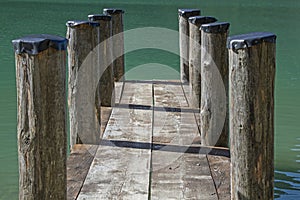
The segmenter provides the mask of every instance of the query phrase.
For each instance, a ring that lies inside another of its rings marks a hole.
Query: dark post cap
[[[203,24],[216,22],[217,20],[216,18],[209,16],[191,16],[193,17],[189,17],[189,22],[196,25],[196,26],[200,26],[199,27]]]
[[[121,9],[117,8],[104,8],[103,11],[104,14],[112,15],[115,14],[123,14],[125,11]]]
[[[206,33],[224,33],[228,31],[230,24],[227,22],[217,22],[213,23],[205,24],[201,25],[200,30],[204,31]]]
[[[86,21],[80,21],[74,20],[76,21],[68,21],[66,24],[67,27],[74,27],[85,24],[91,26],[95,27],[100,26],[100,24],[96,22]]]
[[[227,39],[227,48],[236,50],[239,49],[247,48],[261,43],[264,42],[272,43],[276,43],[276,35],[272,33],[268,32],[253,32],[255,33],[251,33],[245,34],[232,36]]]
[[[111,20],[111,16],[103,14],[90,14],[92,15],[88,15],[89,22],[90,21],[109,21]]]
[[[200,15],[200,9],[178,9],[178,15],[184,17],[184,18],[188,18],[192,16],[195,16]]]
[[[68,41],[66,38],[58,36],[45,34],[38,34],[34,35],[30,35],[23,37],[19,39],[12,40],[14,50],[16,54],[26,53],[32,55],[36,55],[41,52],[49,48],[50,47],[54,48],[58,50],[66,50]]]

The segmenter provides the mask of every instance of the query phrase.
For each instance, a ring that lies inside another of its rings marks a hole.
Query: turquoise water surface
[[[277,65],[276,80],[275,145],[275,198],[280,199],[300,199],[300,130],[299,126],[300,118],[300,57],[299,53],[300,37],[300,28],[298,24],[300,20],[300,1],[294,0],[254,0],[250,1],[242,0],[207,1],[203,0],[191,0],[187,1],[177,0],[117,0],[113,1],[97,0],[86,1],[82,0],[21,0],[17,1],[9,0],[0,0],[0,138],[0,199],[18,199],[18,173],[16,129],[16,96],[14,54],[12,49],[11,40],[30,34],[46,33],[64,36],[66,32],[66,20],[87,19],[87,14],[101,13],[104,7],[119,7],[125,10],[125,30],[151,26],[178,30],[177,8],[200,8],[203,15],[215,16],[220,21],[227,21],[231,23],[230,35],[257,31],[268,31],[277,34]],[[139,70],[131,70],[138,66],[146,66],[150,63],[159,63],[156,68],[167,66],[178,72],[179,68],[179,56],[162,50],[152,48],[133,51],[125,55],[127,71],[132,72],[127,76],[134,79],[145,78],[145,71]],[[153,79],[179,78],[177,73],[167,73],[154,74]]]

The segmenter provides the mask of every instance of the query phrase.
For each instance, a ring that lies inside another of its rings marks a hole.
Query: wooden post
[[[225,22],[216,22],[209,24],[205,24],[201,26],[201,40],[202,44],[201,57],[201,108],[200,112],[201,128],[201,140],[203,145],[210,146],[219,146],[228,147],[228,128],[228,80],[228,51],[226,47],[227,35],[228,35],[229,23]]]
[[[197,16],[201,14],[199,9],[178,9],[179,21],[179,39],[180,59],[180,76],[181,82],[185,83],[189,81],[189,32],[189,27],[188,18],[193,16]]]
[[[67,33],[67,39],[69,40],[68,49],[68,59],[69,79],[68,86],[69,90],[68,95],[70,126],[70,141],[71,147],[75,144],[98,144],[100,137],[100,121],[101,111],[100,113],[101,104],[100,95],[97,89],[100,77],[99,59],[99,47],[97,46],[99,43],[99,23],[87,21],[70,21],[66,23],[68,28]]]
[[[217,19],[213,17],[199,16],[189,17],[189,32],[190,36],[189,41],[189,78],[191,106],[195,107],[196,108],[200,108],[201,86],[201,45],[201,33],[200,29],[201,25],[209,23],[212,23],[217,21]]]
[[[123,18],[124,10],[120,9],[112,8],[105,8],[104,10],[103,8],[103,13],[112,17],[112,31],[113,39],[112,37],[113,49],[113,54],[114,64],[113,62],[114,77],[115,81],[123,81],[125,78],[124,53],[124,37],[123,30],[124,32]]]
[[[18,122],[17,128],[18,142],[19,174],[19,199],[66,199],[66,143],[67,139],[66,122],[66,70],[65,66],[66,62],[66,50],[67,40],[61,37],[49,35],[31,35],[13,41],[15,51],[16,65],[16,84],[17,88]]]
[[[99,43],[100,47],[99,51],[101,60],[100,61],[100,69],[101,77],[99,83],[99,90],[101,102],[101,106],[110,106],[108,107],[114,106],[115,101],[115,97],[113,67],[113,53],[112,49],[113,47],[111,39],[112,33],[112,25],[111,16],[106,15],[102,14],[98,14],[94,15],[88,15],[89,21],[98,22],[100,25],[100,39]]]
[[[274,175],[274,93],[276,36],[271,33],[251,33],[249,34],[234,36],[228,39],[229,57],[229,79],[230,89],[229,93],[230,99],[230,131],[231,135],[230,139],[231,157],[231,199],[260,199],[269,200],[273,199]]]

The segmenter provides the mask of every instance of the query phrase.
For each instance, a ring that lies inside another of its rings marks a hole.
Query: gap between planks
[[[226,187],[228,181],[228,177],[225,176],[229,174],[227,174],[223,172],[228,172],[230,170],[227,170],[224,164],[222,164],[224,161],[222,155],[218,161],[214,160],[214,156],[207,156],[207,158],[206,158],[205,153],[207,153],[206,147],[201,147],[197,144],[197,148],[204,149],[203,153],[205,157],[210,168],[209,167],[210,174],[215,180],[214,179],[215,184],[215,188],[217,192],[219,197],[225,197],[219,199],[227,199],[229,193],[229,199],[230,197],[230,193],[228,191],[228,187]],[[166,111],[171,111],[171,113],[175,113],[173,112],[178,110],[176,110],[176,105],[166,106],[158,106],[156,107],[154,98],[155,94],[154,95],[155,86],[157,86],[160,84],[169,85],[167,86],[171,85],[171,89],[174,86],[179,86],[182,88],[181,91],[184,91],[184,90],[183,86],[182,86],[176,82],[171,82],[167,84],[165,82],[161,81],[157,81],[154,83],[148,82],[150,81],[146,81],[143,83],[151,83],[151,88],[152,92],[151,99],[153,99],[153,102],[145,107],[138,107],[138,109],[148,109],[152,114],[154,119],[151,123],[154,125],[155,121],[155,113],[153,112]],[[149,148],[151,149],[150,156],[150,163],[154,162],[153,161],[153,151],[161,150],[161,148],[168,150],[168,149],[177,151],[178,147],[178,145],[173,145],[173,146],[169,144],[165,145],[168,147],[167,149],[164,145],[163,147],[164,143],[165,142],[157,141],[161,143],[155,143],[154,138],[153,140],[155,126],[153,126],[152,126],[150,143],[151,145]],[[152,195],[152,173],[153,169],[151,165],[150,167],[149,174],[148,196],[149,200],[151,198],[150,194]],[[125,98],[125,102],[125,104],[132,105],[142,105],[146,103],[142,101],[137,103],[134,98]],[[229,156],[228,151],[225,150],[227,149],[218,149],[217,147],[217,149],[210,152],[212,155],[221,153],[222,154],[226,156]],[[187,101],[187,97],[185,92],[181,93],[183,94],[178,95],[178,99],[179,99]],[[188,110],[188,103],[187,105],[183,105],[185,106],[180,105],[182,111]],[[207,179],[209,177],[201,176],[197,176],[201,178]],[[227,166],[230,162],[229,159],[225,159],[225,163],[227,160]],[[123,93],[122,98],[125,93],[126,96],[126,91],[124,94],[122,89],[120,93],[121,94]],[[216,167],[219,169],[218,174],[215,169]],[[124,101],[120,100],[120,106]],[[167,107],[171,107],[173,109],[168,110]],[[134,83],[140,83],[141,85],[141,82],[131,82]],[[87,198],[90,199],[96,199],[97,197],[93,198]],[[73,198],[69,198],[69,194],[67,199],[71,199]],[[199,144],[199,141],[194,142]],[[152,199],[155,199],[155,196],[153,196]],[[70,187],[68,185],[68,192]],[[185,149],[184,145],[182,145]],[[190,148],[192,147],[188,147],[186,148]],[[220,176],[220,174],[222,175],[224,176]],[[181,154],[183,154],[182,151]],[[162,109],[159,108],[164,108]],[[165,153],[164,151],[163,154]]]

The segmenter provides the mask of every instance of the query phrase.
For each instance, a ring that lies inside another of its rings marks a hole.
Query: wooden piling
[[[212,23],[217,21],[217,19],[213,17],[201,16],[194,16],[189,18],[189,35],[190,33],[189,42],[189,75],[190,95],[191,103],[190,101],[191,106],[196,108],[200,108],[201,86],[201,33],[200,29],[201,25],[209,23]]]
[[[230,131],[231,135],[230,139],[231,149],[231,199],[265,199],[263,200],[273,199],[274,175],[274,89],[275,67],[275,48],[276,36],[271,33],[251,33],[249,34],[234,36],[228,39],[229,58],[230,110]]]
[[[124,52],[124,35],[123,30],[124,32],[123,18],[124,10],[115,8],[104,8],[103,11],[104,14],[109,15],[112,17],[112,33],[113,39],[112,37],[113,49],[113,57],[114,63],[113,61],[114,79],[116,81],[121,81],[125,80],[125,73]]]
[[[68,89],[69,87],[68,95],[70,126],[70,145],[79,144],[98,144],[100,137],[100,122],[101,110],[100,112],[101,104],[99,90],[96,90],[100,77],[100,70],[99,63],[101,58],[99,58],[99,36],[100,35],[99,28],[99,23],[87,21],[69,21],[67,24],[67,39],[69,40],[68,49],[68,64],[69,74]]]
[[[88,17],[89,21],[98,22],[100,25],[100,39],[99,43],[100,47],[99,51],[100,55],[100,69],[101,77],[99,83],[99,90],[101,102],[101,106],[110,106],[108,107],[114,106],[115,100],[114,80],[113,69],[113,50],[112,52],[113,47],[111,38],[112,36],[112,17],[108,15],[101,14],[97,14],[95,15],[89,15]]]
[[[180,76],[181,82],[185,83],[189,81],[189,32],[189,27],[188,18],[193,16],[197,16],[201,14],[199,9],[178,9],[179,23],[179,40],[180,60]]]
[[[66,199],[66,143],[67,139],[66,122],[66,50],[67,40],[61,37],[43,34],[45,35],[32,35],[14,40],[13,41],[16,63],[16,77],[18,112],[18,123],[17,127],[18,143],[19,173],[19,199]]]
[[[204,146],[219,146],[228,147],[228,137],[229,133],[228,126],[228,57],[228,51],[226,47],[227,35],[228,35],[229,23],[225,22],[217,22],[209,24],[205,24],[201,26],[201,40],[202,44],[201,55],[201,104],[200,113],[201,141]]]

